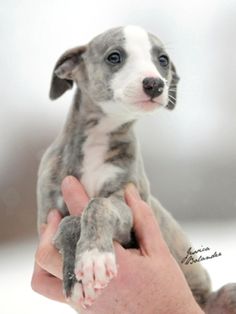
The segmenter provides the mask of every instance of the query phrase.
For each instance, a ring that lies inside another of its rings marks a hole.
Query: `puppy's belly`
[[[81,178],[81,182],[85,188],[89,196],[89,197],[93,197],[97,196],[103,187],[105,183],[108,184],[113,180],[117,178],[116,177],[124,171],[121,168],[114,165],[107,163],[103,163],[105,164],[102,164],[98,167],[93,167],[92,165],[83,168],[83,174]]]

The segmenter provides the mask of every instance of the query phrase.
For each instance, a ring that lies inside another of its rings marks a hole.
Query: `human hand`
[[[61,302],[67,303],[63,293],[62,257],[58,250],[53,245],[53,240],[60,222],[62,218],[58,210],[54,209],[49,214],[47,220],[47,224],[43,224],[40,229],[40,239],[38,247],[36,251],[34,269],[31,282],[32,289],[36,292],[50,299]],[[69,183],[66,183],[68,180],[63,180],[62,190],[63,196],[66,200],[70,215],[79,216],[81,215],[83,210],[89,202],[89,199],[82,185],[73,177],[69,177]],[[70,185],[70,178],[72,182]]]
[[[134,230],[140,249],[138,250],[126,250],[117,243],[115,243],[115,248],[118,267],[118,275],[102,292],[102,293],[91,307],[85,310],[77,304],[71,304],[73,307],[78,309],[81,314],[86,313],[104,313],[150,314],[163,313],[192,313],[203,313],[195,301],[184,277],[178,265],[170,253],[168,248],[162,237],[158,224],[151,209],[146,203],[141,200],[137,191],[131,184],[126,190],[125,194],[126,202],[133,211],[134,221]],[[58,212],[54,211],[49,217],[47,225],[42,227],[43,230],[39,246],[36,255],[35,269],[32,280],[32,286],[35,291],[41,294],[57,301],[66,302],[62,292],[62,260],[60,255],[56,249],[52,246],[52,239],[56,231],[61,218]],[[72,215],[80,215],[83,209],[88,204],[88,198],[83,188],[75,178],[70,177],[63,181],[62,190],[64,199]]]

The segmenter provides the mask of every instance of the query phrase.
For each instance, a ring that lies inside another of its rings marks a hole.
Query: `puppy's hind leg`
[[[68,216],[62,219],[57,232],[54,238],[54,244],[59,250],[62,255],[63,259],[63,274],[64,294],[68,299],[71,295],[76,282],[76,279],[74,271],[75,265],[75,259],[76,245],[79,239],[80,235],[80,217]]]
[[[211,293],[204,308],[204,312],[207,314],[236,314],[236,283],[229,283],[221,288],[216,292]]]
[[[190,288],[197,303],[202,307],[205,305],[211,292],[211,284],[210,279],[206,271],[203,266],[199,263],[185,264],[183,260],[187,252],[192,245],[180,226],[172,216],[170,213],[165,210],[162,206],[155,198],[151,197],[151,205],[153,209],[162,232],[162,234],[172,254],[178,263],[180,267],[184,274]],[[192,256],[197,259],[196,255]]]

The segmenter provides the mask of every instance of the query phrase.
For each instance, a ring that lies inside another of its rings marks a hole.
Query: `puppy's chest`
[[[117,175],[123,171],[120,167],[116,166],[111,163],[106,162],[106,157],[109,151],[109,136],[105,135],[101,136],[101,134],[93,132],[93,134],[89,135],[85,141],[82,148],[83,157],[82,166],[82,175],[80,179],[87,192],[89,197],[93,197],[97,196],[99,192],[103,188],[104,184],[107,184],[116,178]]]

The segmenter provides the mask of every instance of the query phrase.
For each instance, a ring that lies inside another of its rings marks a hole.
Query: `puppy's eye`
[[[169,64],[169,60],[168,56],[164,55],[162,55],[158,57],[159,61],[159,62],[162,67],[167,67]]]
[[[114,65],[119,64],[122,62],[122,58],[120,53],[117,50],[116,52],[112,52],[112,53],[108,55],[107,60],[110,63]]]

